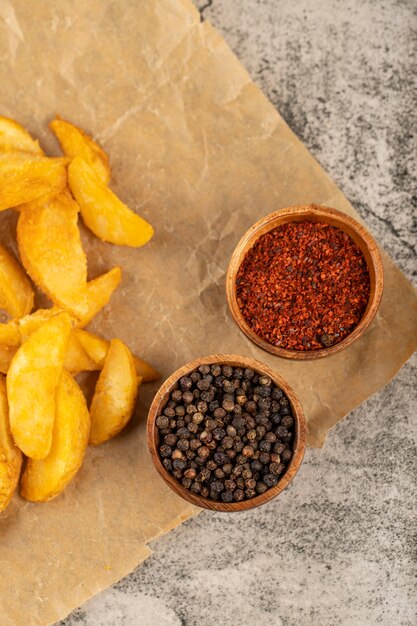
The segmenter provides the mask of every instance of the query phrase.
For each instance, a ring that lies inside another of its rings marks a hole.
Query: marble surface
[[[414,626],[417,612],[416,587],[417,562],[416,509],[417,358],[415,354],[392,383],[347,417],[331,433],[323,450],[308,450],[298,477],[279,499],[257,510],[236,515],[223,515],[205,512],[153,544],[153,556],[127,577],[73,612],[60,626],[368,626]],[[416,3],[410,0],[263,0],[215,0],[197,2],[203,19],[209,19],[220,31],[262,89],[363,216],[375,235],[410,279],[417,283],[416,249],[417,211],[416,91],[417,87],[415,32],[417,25]]]

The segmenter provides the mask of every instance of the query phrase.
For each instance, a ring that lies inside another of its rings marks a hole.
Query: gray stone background
[[[415,626],[417,611],[416,457],[417,417],[416,379],[417,359],[415,354],[393,382],[344,419],[331,433],[323,450],[308,450],[298,477],[281,497],[263,508],[235,516],[204,512],[153,544],[153,555],[125,579],[98,595],[59,624],[66,626]],[[417,2],[408,0],[198,0],[201,15],[219,29],[256,82],[366,220],[373,233],[409,278],[416,283],[417,179]]]

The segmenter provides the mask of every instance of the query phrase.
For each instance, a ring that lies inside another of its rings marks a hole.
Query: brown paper
[[[107,337],[118,336],[167,375],[196,356],[211,353],[238,353],[260,359],[282,374],[297,391],[308,419],[310,445],[321,446],[330,427],[391,378],[416,348],[417,296],[403,275],[384,253],[385,291],[378,316],[366,335],[347,350],[324,360],[292,363],[263,352],[245,338],[232,321],[225,299],[225,275],[230,255],[244,231],[263,215],[290,204],[316,202],[334,207],[358,217],[348,202],[286,125],[209,23],[202,24],[190,0],[145,0],[114,3],[91,0],[40,2],[33,0],[4,0],[0,7],[0,31],[2,114],[16,118],[38,136],[46,150],[57,154],[57,144],[45,126],[56,112],[98,136],[111,158],[114,191],[155,226],[156,236],[145,248],[136,250],[104,244],[83,231],[91,277],[119,263],[124,271],[122,284],[109,306],[96,319],[91,328]],[[0,516],[0,613],[2,626],[41,625],[57,620],[95,593],[128,573],[149,554],[148,542],[197,512],[165,487],[151,465],[145,442],[145,414],[157,386],[143,386],[137,415],[132,425],[115,440],[90,451],[79,475],[63,495],[48,504],[34,505],[15,497],[7,512]],[[7,211],[0,216],[0,239],[12,248],[16,215]]]

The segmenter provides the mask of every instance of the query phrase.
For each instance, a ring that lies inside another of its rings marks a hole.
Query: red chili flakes
[[[302,351],[318,349],[336,344],[350,334],[360,320],[368,303],[370,291],[370,281],[368,269],[362,252],[353,240],[342,230],[324,223],[303,222],[286,223],[263,235],[248,252],[239,269],[236,282],[238,304],[247,323],[257,335],[273,345],[292,350]]]

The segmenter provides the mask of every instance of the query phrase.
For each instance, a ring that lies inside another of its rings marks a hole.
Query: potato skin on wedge
[[[49,123],[49,128],[53,131],[57,138],[65,155],[71,158],[82,157],[94,171],[100,180],[107,184],[110,179],[110,169],[108,156],[105,152],[90,136],[77,126],[63,119],[58,118]]]
[[[5,309],[12,318],[19,318],[30,313],[33,307],[34,301],[34,293],[31,285],[25,274],[17,261],[8,251],[4,246],[0,245],[0,307]]]
[[[52,197],[63,190],[67,183],[67,170],[66,165],[68,160],[64,158],[50,158],[22,152],[0,153],[0,211],[10,208],[35,200],[44,196]]]
[[[52,432],[55,414],[55,392],[63,367],[71,326],[70,318],[68,313],[62,313],[47,321],[26,340],[17,351],[11,362],[7,376],[7,393],[9,405],[10,423],[13,438],[18,446],[26,456],[36,459],[43,459],[48,455],[52,440]]]
[[[0,115],[0,151],[4,152],[21,151],[40,155],[44,154],[39,144],[38,140],[34,140],[26,129],[12,119]]]
[[[110,347],[106,357],[103,369],[97,382],[90,409],[91,427],[89,441],[90,445],[98,445],[118,434],[129,421],[134,411],[140,378],[137,378],[133,357],[130,351],[124,343],[117,339],[113,339],[110,343]]]
[[[79,317],[88,312],[87,284],[87,259],[82,247],[78,223],[79,207],[67,191],[46,202],[35,202],[25,205],[20,213],[17,228],[17,239],[21,260],[28,273],[37,286],[52,299],[55,304]]]
[[[36,502],[45,502],[59,495],[72,479],[81,467],[87,446],[90,426],[90,418],[84,395],[76,382],[68,372],[64,369],[61,374],[56,391],[56,411],[53,429],[51,449],[47,457],[42,460],[28,460],[21,481],[21,494],[23,498]]]
[[[153,235],[153,229],[151,225],[125,205],[97,176],[92,168],[81,157],[76,157],[70,164],[68,168],[68,178],[71,191],[80,206],[82,216],[85,224],[96,236],[105,241],[118,245],[123,245],[135,247],[140,247],[147,243]]]
[[[10,501],[17,486],[19,480],[22,462],[22,454],[18,447],[14,443],[10,430],[8,404],[7,402],[6,383],[4,377],[0,375],[0,512],[4,511]]]

